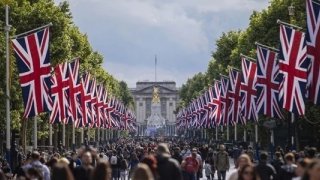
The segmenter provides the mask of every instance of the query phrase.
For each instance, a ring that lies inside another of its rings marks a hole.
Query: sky
[[[260,11],[268,6],[268,0],[68,0],[75,23],[80,29],[82,33],[86,33],[94,49],[101,53],[104,57],[103,67],[116,78],[124,81],[128,83],[129,87],[135,87],[136,81],[154,80],[154,64],[155,54],[157,57],[157,71],[158,81],[175,81],[179,87],[189,78],[199,72],[205,72],[212,53],[215,49],[215,41],[225,32],[232,30],[245,29],[248,25],[250,16],[254,10]],[[64,0],[55,0],[56,4]]]

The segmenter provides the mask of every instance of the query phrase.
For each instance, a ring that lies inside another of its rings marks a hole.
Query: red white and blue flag
[[[51,77],[50,70],[51,72],[49,53],[49,27],[42,30],[20,38],[14,39],[12,41],[18,68],[21,88],[22,88],[22,95],[25,109],[23,117],[26,118],[35,116],[42,112],[47,112],[52,110],[52,102],[50,93],[51,83],[50,77]]]
[[[278,53],[274,51],[258,45],[257,48],[257,82],[256,86],[257,92],[257,108],[258,114],[262,114],[272,118],[278,118],[282,119],[284,118],[281,111],[279,99],[279,85],[280,83],[278,77],[279,69],[278,60],[277,62]]]
[[[229,72],[229,81],[230,79],[229,85],[229,89],[230,109],[228,114],[230,123],[235,124],[240,123],[238,122],[243,122],[243,118],[240,112],[240,102],[241,96],[240,98],[241,79],[241,74],[238,70],[234,69],[230,69]]]
[[[69,99],[68,101],[69,95],[69,76],[68,71],[69,73],[69,67],[68,63],[64,63],[57,65],[54,69],[54,73],[52,77],[51,78],[52,83],[51,90],[51,96],[53,103],[53,105],[49,120],[50,124],[64,122],[68,117]]]
[[[307,95],[309,100],[311,100],[314,104],[319,105],[320,105],[320,35],[319,31],[320,25],[320,2],[315,0],[306,0],[307,28],[306,38],[307,44],[307,51],[308,57],[310,60],[310,65],[308,69],[308,90]]]
[[[240,94],[241,96],[241,113],[245,120],[244,122],[245,124],[247,120],[251,120],[256,121],[258,120],[257,110],[256,105],[257,91],[255,87],[256,86],[256,82],[257,64],[249,60],[244,57],[242,57],[242,77]]]
[[[220,81],[216,80],[213,87],[212,86],[210,94],[211,96],[211,103],[213,108],[211,112],[210,118],[215,126],[219,126],[221,121],[221,112],[222,108],[221,97],[221,85]]]
[[[307,57],[307,51],[305,39],[305,34],[292,28],[288,27],[284,25],[280,25],[280,45],[279,64],[280,76],[283,80],[280,80],[280,92],[279,96],[283,104],[283,108],[289,111],[299,115],[305,115],[305,105],[304,98],[306,93],[307,77],[307,70],[309,66],[309,61]]]
[[[230,106],[229,91],[228,92],[229,84],[229,78],[225,76],[221,75],[221,80],[220,78],[221,86],[221,102],[222,104],[221,117],[223,125],[229,125],[229,119],[228,115]]]
[[[77,124],[77,127],[82,127],[86,126],[91,123],[92,119],[91,114],[92,116],[92,108],[91,101],[92,97],[91,92],[91,88],[92,84],[91,75],[87,73],[88,74],[84,74],[81,79],[81,103],[82,115],[82,119],[81,123]]]

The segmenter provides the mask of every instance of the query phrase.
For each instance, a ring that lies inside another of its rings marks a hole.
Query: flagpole
[[[230,139],[229,134],[229,125],[227,125],[227,141],[231,140]]]
[[[37,127],[37,120],[36,115],[34,118],[33,116],[34,124],[34,147],[33,145],[34,150],[37,150],[37,130],[38,132]]]
[[[50,122],[49,127],[49,146],[52,146],[52,125]]]
[[[10,136],[11,132],[10,126],[11,122],[10,111],[10,84],[9,86],[10,81],[10,77],[9,76],[10,72],[10,68],[9,49],[9,34],[11,26],[9,24],[9,6],[7,5],[5,5],[5,21],[6,21],[4,29],[6,34],[6,151],[7,159],[10,163],[10,156],[11,140]]]
[[[258,141],[258,126],[256,122],[255,127],[255,142],[257,145]]]
[[[62,144],[65,148],[65,125],[63,122],[62,127]]]
[[[247,142],[247,132],[245,127],[244,130],[244,134],[243,138],[244,142]]]
[[[83,145],[84,141],[84,127],[82,127],[81,130],[81,145]]]
[[[73,123],[72,128],[72,148],[75,148],[75,123]]]
[[[234,127],[234,140],[237,141],[237,124],[235,124]]]
[[[290,121],[291,125],[291,129],[289,130],[291,130],[290,135],[291,133],[291,150],[292,150],[296,149],[294,148],[295,142],[295,137],[294,133],[295,135],[294,130],[295,130],[294,126],[295,118],[295,114],[293,113],[291,113],[291,123]]]
[[[284,22],[278,19],[277,22],[278,24],[287,26],[288,27],[293,28],[297,30],[301,30],[304,28],[295,25]]]
[[[258,46],[268,49],[274,51],[279,52],[279,49],[276,49],[276,48],[265,45],[258,42],[255,42],[255,45]]]
[[[256,62],[256,59],[253,58],[245,55],[241,53],[240,56],[252,61]]]
[[[53,25],[50,21],[50,23],[40,27],[27,31],[11,37],[13,39],[15,39],[21,36],[26,35],[31,33],[45,28],[48,27],[52,26]]]

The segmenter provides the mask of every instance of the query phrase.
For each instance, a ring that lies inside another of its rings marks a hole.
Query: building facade
[[[159,94],[160,101],[161,115],[166,121],[164,129],[164,135],[169,136],[173,136],[176,132],[175,127],[176,117],[175,110],[177,106],[179,99],[178,89],[175,82],[171,81],[155,82],[146,81],[136,82],[136,87],[131,89],[131,92],[134,98],[135,104],[138,129],[137,135],[142,136],[146,135],[145,132],[148,121],[147,119],[151,116],[151,108],[153,96],[154,87],[157,87]]]

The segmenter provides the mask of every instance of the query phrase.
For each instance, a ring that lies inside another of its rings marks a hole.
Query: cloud
[[[69,0],[75,22],[80,28],[82,32],[87,33],[94,48],[103,54],[105,58],[104,66],[117,78],[129,82],[130,86],[135,84],[134,81],[148,79],[153,81],[153,67],[154,55],[157,54],[159,62],[159,78],[163,78],[163,80],[175,80],[179,86],[189,77],[197,72],[206,70],[210,55],[215,46],[215,40],[225,31],[247,27],[248,19],[253,10],[258,10],[267,6],[268,0],[228,0],[224,1],[218,0],[113,0]],[[57,3],[62,0],[56,0]]]

